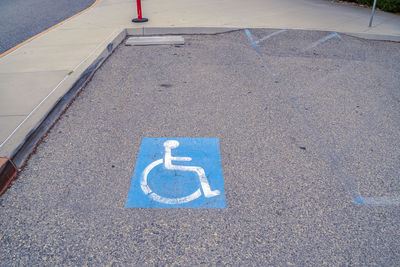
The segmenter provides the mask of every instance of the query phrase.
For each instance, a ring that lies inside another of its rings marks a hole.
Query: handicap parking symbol
[[[126,203],[126,208],[224,208],[226,207],[224,186],[219,147],[219,142],[217,138],[143,138],[133,175]]]

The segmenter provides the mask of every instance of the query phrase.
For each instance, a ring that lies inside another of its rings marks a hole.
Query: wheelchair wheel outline
[[[151,198],[151,199],[160,203],[167,204],[181,204],[189,202],[194,200],[200,197],[202,193],[201,192],[200,188],[199,188],[193,193],[185,197],[175,198],[169,198],[163,197],[153,192],[148,185],[147,181],[148,179],[148,175],[154,167],[159,166],[157,165],[163,164],[164,160],[160,159],[153,162],[146,167],[143,172],[141,176],[141,180],[140,183],[142,191]]]

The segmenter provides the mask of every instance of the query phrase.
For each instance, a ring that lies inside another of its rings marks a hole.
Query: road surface
[[[29,1],[17,0],[2,0],[0,3],[0,31],[1,35],[0,42],[0,54],[23,42],[28,39],[41,32],[66,19],[87,8],[93,4],[95,0],[60,0],[56,1],[44,0]]]
[[[399,43],[371,41],[326,32],[262,29],[251,29],[210,36],[185,36],[185,46],[119,47],[97,72],[92,80],[45,138],[9,190],[0,199],[0,262],[4,265],[88,265],[92,266],[201,265],[322,266],[396,266],[400,261],[400,209],[398,201],[400,194],[399,170],[400,138]],[[203,137],[219,139],[227,208],[222,209],[124,208],[142,141],[146,137]]]

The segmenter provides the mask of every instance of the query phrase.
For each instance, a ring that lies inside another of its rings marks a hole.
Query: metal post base
[[[147,18],[137,19],[139,18],[135,18],[131,20],[133,21],[131,22],[139,23],[146,22],[149,20]]]

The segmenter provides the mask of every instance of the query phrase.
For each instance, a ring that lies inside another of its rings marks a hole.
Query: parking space
[[[396,174],[399,164],[399,147],[395,140],[399,140],[399,128],[398,119],[400,114],[397,108],[399,96],[396,84],[398,77],[396,68],[392,68],[394,62],[390,59],[383,57],[380,50],[384,49],[392,57],[397,58],[397,53],[377,46],[378,42],[368,42],[334,33],[320,32],[316,34],[312,32],[280,31],[275,31],[259,40],[266,40],[268,44],[257,43],[261,55],[267,55],[277,57],[292,57],[284,61],[293,62],[290,70],[285,70],[285,74],[303,72],[299,77],[308,78],[317,77],[315,81],[304,84],[299,83],[287,84],[281,91],[285,93],[286,100],[300,116],[300,122],[307,127],[308,134],[314,138],[313,143],[324,149],[329,163],[333,164],[332,169],[338,171],[337,175],[349,192],[353,200],[358,203],[368,203],[367,199],[371,200],[370,204],[400,204],[399,191],[400,184],[396,180]],[[270,67],[272,73],[279,75],[276,66],[273,62]],[[295,64],[301,62],[300,58],[307,59],[300,66]],[[361,197],[373,195],[378,197]]]
[[[41,265],[109,265],[113,266],[170,264],[185,265],[296,265],[395,265],[400,260],[399,211],[400,183],[398,176],[400,161],[400,113],[399,69],[400,51],[398,43],[363,40],[329,32],[262,29],[250,29],[215,35],[187,35],[183,46],[160,46],[130,47],[121,45],[99,70],[40,145],[8,192],[1,197],[1,262]],[[226,205],[217,205],[207,209],[176,208],[165,209],[161,206],[197,190],[207,199],[224,194]],[[159,208],[138,208],[137,202],[147,196],[156,202],[163,193],[166,200],[162,205],[145,205]],[[169,173],[165,183],[142,178],[141,174],[151,175],[162,171],[161,164]],[[191,172],[192,187],[171,182],[170,177],[183,177],[180,172]],[[202,150],[191,143],[203,146],[218,140],[218,146]],[[207,171],[218,163],[223,172]],[[200,168],[209,179],[204,182]],[[213,183],[223,177],[222,184]],[[128,201],[132,189],[133,201]]]

